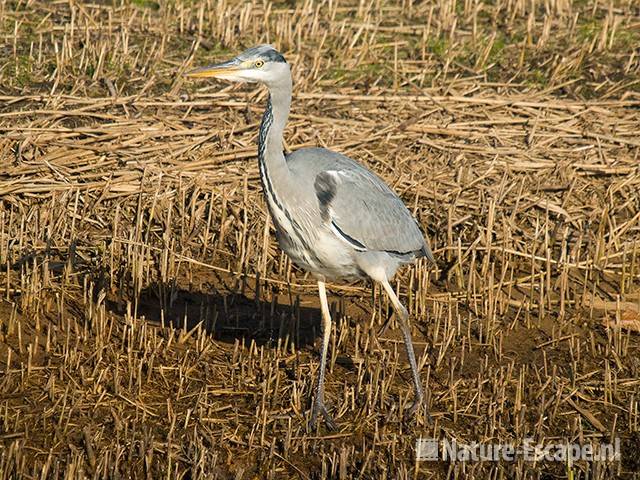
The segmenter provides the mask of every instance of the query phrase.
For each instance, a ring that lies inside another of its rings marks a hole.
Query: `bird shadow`
[[[132,281],[126,269],[110,271],[98,257],[89,263],[76,254],[76,242],[72,242],[67,252],[48,248],[27,251],[11,264],[11,269],[18,271],[33,260],[46,261],[50,272],[55,275],[64,275],[65,271],[78,273],[80,279],[85,278],[93,287],[91,291],[95,301],[104,292],[109,292],[104,299],[105,306],[112,313],[121,317],[130,314],[153,325],[181,329],[189,331],[200,325],[208,335],[221,342],[234,344],[238,341],[253,342],[259,346],[276,346],[286,340],[296,348],[314,348],[321,335],[321,313],[316,296],[296,294],[291,292],[270,292],[270,301],[264,300],[259,287],[266,288],[265,283],[242,275],[224,276],[210,272],[200,274],[200,287],[195,287],[186,278],[164,282],[156,281],[146,285],[136,296],[132,291]],[[332,303],[332,315],[335,320],[344,314],[343,307]],[[337,362],[348,368],[355,368],[350,358],[340,356]]]
[[[241,292],[228,292],[211,287],[204,291],[197,290],[192,287],[181,286],[173,282],[164,283],[154,282],[143,289],[132,304],[135,316],[155,325],[183,329],[188,332],[199,325],[216,340],[232,344],[239,340],[247,342],[254,341],[258,346],[267,345],[276,345],[285,340],[292,343],[297,347],[313,347],[321,332],[321,314],[318,308],[301,305],[302,301],[300,296],[269,301],[260,300],[258,296]],[[123,316],[128,308],[126,302],[115,300],[107,300],[106,305],[109,310]]]

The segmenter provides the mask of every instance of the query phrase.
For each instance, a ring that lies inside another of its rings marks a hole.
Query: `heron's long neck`
[[[289,112],[291,99],[291,80],[280,85],[271,87],[268,103],[261,122],[258,144],[258,158],[262,182],[267,194],[270,186],[276,186],[288,183],[290,173],[283,152],[283,133]]]

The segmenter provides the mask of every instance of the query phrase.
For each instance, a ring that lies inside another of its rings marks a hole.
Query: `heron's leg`
[[[322,346],[319,373],[312,407],[311,426],[314,427],[317,421],[318,414],[321,412],[328,427],[333,430],[336,429],[335,423],[329,414],[324,403],[324,385],[326,365],[332,323],[326,293],[325,282],[319,280],[318,283],[319,296],[322,315]]]
[[[406,309],[402,304],[398,298],[389,282],[385,279],[382,284],[393,305],[395,311],[398,317],[404,341],[406,352],[411,368],[415,392],[415,400],[408,413],[412,416],[417,410],[424,399],[424,394],[412,342],[411,333],[407,322],[408,318],[408,313]]]

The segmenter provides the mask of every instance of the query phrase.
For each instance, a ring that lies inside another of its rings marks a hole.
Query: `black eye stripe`
[[[282,54],[269,45],[259,45],[248,49],[241,53],[238,57],[239,60],[244,61],[258,58],[264,62],[282,63],[286,63],[286,61]]]

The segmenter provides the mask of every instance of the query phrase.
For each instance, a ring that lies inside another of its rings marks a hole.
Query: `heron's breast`
[[[315,274],[321,275],[328,279],[353,278],[360,278],[362,274],[355,260],[352,249],[337,237],[319,216],[314,218],[313,213],[298,206],[287,210],[278,205],[270,205],[270,210],[274,223],[279,246],[291,259],[298,267]]]
[[[267,201],[272,219],[275,227],[277,240],[279,245],[292,259],[295,263],[304,268],[312,270],[317,262],[314,253],[315,233],[309,215],[297,208],[275,202],[267,194]]]

